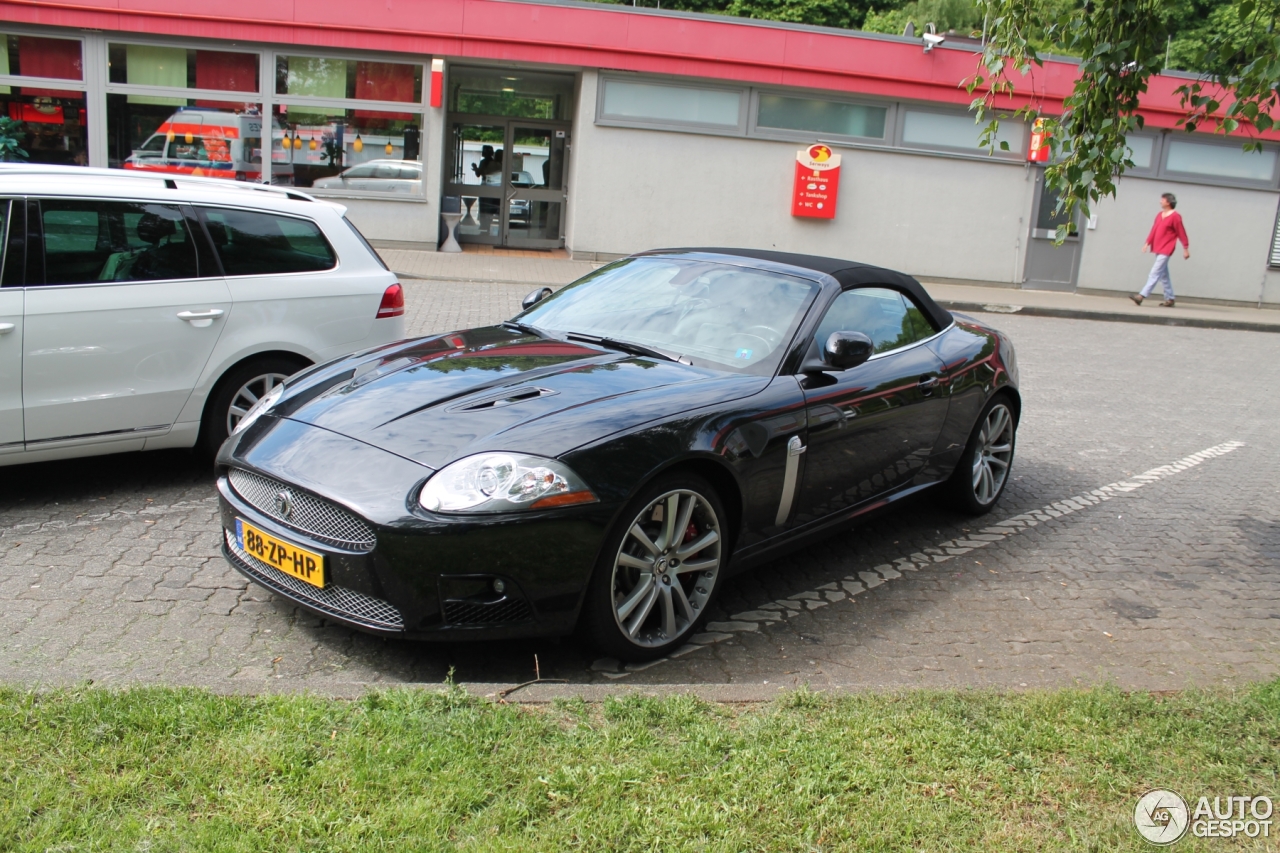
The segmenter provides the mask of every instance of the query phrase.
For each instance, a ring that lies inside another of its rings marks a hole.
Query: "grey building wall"
[[[1154,257],[1141,251],[1164,192],[1175,192],[1191,244],[1191,260],[1183,261],[1180,248],[1169,264],[1176,295],[1239,302],[1280,304],[1280,271],[1268,271],[1267,262],[1280,192],[1192,184],[1133,177],[1121,179],[1115,199],[1105,199],[1096,206],[1097,228],[1085,232],[1078,289],[1135,292],[1145,283]]]
[[[1031,201],[1031,182],[1025,165],[844,148],[837,218],[833,221],[800,219],[789,215],[795,158],[801,143],[596,126],[595,121],[597,74],[589,70],[582,75],[573,140],[572,224],[567,243],[574,254],[622,254],[664,246],[709,245],[765,248],[828,255],[899,269],[921,276],[1013,284],[1021,281],[1023,237]]]

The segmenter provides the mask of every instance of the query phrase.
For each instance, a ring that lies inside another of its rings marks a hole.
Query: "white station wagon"
[[[291,374],[312,364],[404,337],[404,296],[400,284],[344,214],[345,209],[292,190],[226,181],[72,167],[0,166],[0,264],[0,465],[129,451],[198,446],[213,453],[254,403]]]

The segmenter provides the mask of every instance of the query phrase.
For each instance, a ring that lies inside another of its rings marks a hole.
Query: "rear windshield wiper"
[[[669,361],[681,361],[680,357],[637,343],[609,338],[570,332],[565,335],[566,339],[581,341],[632,354],[651,357]]]

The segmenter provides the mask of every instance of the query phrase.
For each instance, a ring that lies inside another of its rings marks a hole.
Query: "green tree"
[[[1104,196],[1115,194],[1117,178],[1133,165],[1125,136],[1144,127],[1137,108],[1151,76],[1162,70],[1173,53],[1173,28],[1179,28],[1179,63],[1197,70],[1200,76],[1179,88],[1185,113],[1180,122],[1188,132],[1202,126],[1224,133],[1245,132],[1244,148],[1259,149],[1256,132],[1272,129],[1280,82],[1280,0],[1242,0],[1198,4],[1193,0],[1087,0],[1083,5],[1064,8],[1047,21],[1037,0],[977,0],[988,20],[988,35],[979,70],[968,83],[978,121],[987,120],[984,138],[990,146],[1001,118],[1042,119],[1049,134],[1052,162],[1046,171],[1046,183],[1060,193],[1059,215],[1067,222]],[[1020,88],[1028,89],[1045,48],[1082,57],[1078,76],[1059,116],[1043,115],[1035,104],[1003,112],[1000,107]],[[1059,241],[1068,234],[1065,224],[1058,229]]]

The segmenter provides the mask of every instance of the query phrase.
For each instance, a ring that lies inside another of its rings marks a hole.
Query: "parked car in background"
[[[418,161],[379,159],[369,161],[353,166],[334,176],[315,180],[312,184],[313,189],[350,190],[422,194],[422,163]]]
[[[296,191],[253,184],[119,170],[0,165],[0,213],[4,236],[0,266],[0,465],[144,449],[199,446],[213,452],[251,407],[291,374],[312,364],[403,337],[403,289],[339,207]]]
[[[951,316],[909,275],[829,258],[727,249],[688,249],[641,254],[609,265],[554,293],[540,288],[511,322],[407,341],[333,362],[287,382],[248,414],[219,453],[217,467],[225,553],[232,565],[259,584],[311,610],[363,630],[390,636],[447,641],[561,635],[581,627],[603,653],[629,661],[662,655],[689,641],[726,577],[926,489],[945,491],[960,510],[978,515],[994,508],[1008,481],[1021,405],[1013,346],[1007,336],[971,318]]]

